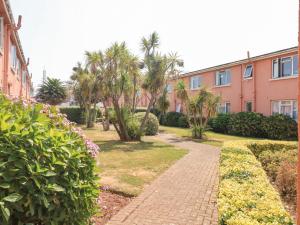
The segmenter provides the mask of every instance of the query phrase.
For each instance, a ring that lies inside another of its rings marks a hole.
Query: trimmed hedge
[[[159,122],[157,118],[154,114],[150,113],[149,112],[148,118],[145,125],[145,129],[144,131],[145,135],[150,135],[148,136],[155,135],[158,133],[159,126]],[[137,118],[138,121],[141,122],[145,115],[145,112],[141,112],[134,114],[134,117]]]
[[[298,135],[297,132],[297,123],[291,118],[287,116],[279,114],[267,117],[261,114],[252,112],[239,112],[241,113],[227,114],[220,114],[210,120],[208,124],[214,132],[229,134],[233,135],[251,137],[256,137],[273,139],[284,140],[296,139]]]
[[[224,225],[258,225],[262,224],[275,225],[292,225],[293,222],[290,216],[285,210],[278,193],[271,185],[265,172],[261,165],[248,147],[249,142],[245,141],[237,141],[233,142],[226,142],[221,152],[220,171],[220,177],[218,201],[219,224]]]
[[[162,118],[161,119],[161,125],[163,125],[173,127],[184,127],[182,128],[188,127],[188,120],[186,115],[182,113],[176,112],[169,112]]]
[[[83,124],[85,123],[84,110],[83,110],[79,107],[62,107],[64,108],[59,108],[59,109],[61,113],[66,115],[68,120],[72,122],[74,122],[78,124]]]

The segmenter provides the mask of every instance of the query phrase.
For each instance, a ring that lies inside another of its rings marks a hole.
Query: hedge
[[[61,113],[66,115],[68,120],[72,122],[74,122],[78,124],[83,124],[85,123],[84,110],[83,110],[79,107],[64,107],[60,108],[60,110]]]
[[[278,193],[273,187],[269,181],[267,176],[263,168],[249,148],[247,146],[251,143],[248,141],[233,141],[224,143],[221,153],[220,168],[220,178],[218,200],[219,224],[224,225],[257,225],[261,224],[266,225],[292,225],[293,222],[290,216],[284,208]]]
[[[241,113],[225,114],[220,114],[210,120],[208,124],[212,129],[215,132],[223,133],[228,134],[240,136],[253,137],[267,138],[271,139],[284,140],[296,139],[298,135],[297,134],[297,125],[296,121],[289,117],[285,115],[280,114],[267,117],[261,114],[252,112],[239,112]]]
[[[169,112],[167,113],[161,117],[160,121],[161,125],[163,125],[173,127],[181,127],[185,128],[189,126],[188,124],[188,120],[186,115],[182,113],[176,112]]]
[[[148,114],[148,118],[145,124],[144,134],[147,135],[151,136],[152,135],[156,135],[158,132],[159,126],[159,122],[157,118],[154,114],[150,113]],[[140,112],[135,114],[134,113],[134,117],[141,123],[141,122],[145,115],[145,112]]]
[[[35,224],[52,225],[67,224],[72,225],[89,224],[90,218],[97,210],[98,187],[98,178],[95,172],[95,161],[92,156],[96,157],[97,146],[89,140],[84,139],[77,128],[73,127],[62,115],[58,113],[56,108],[40,104],[29,104],[22,102],[11,102],[0,94],[0,217],[0,225],[19,224]]]

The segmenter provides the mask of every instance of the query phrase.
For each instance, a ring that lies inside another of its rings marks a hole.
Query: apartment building
[[[183,80],[191,96],[196,95],[201,86],[206,86],[214,93],[221,96],[222,101],[218,109],[219,112],[228,113],[232,112],[251,111],[261,113],[265,115],[271,115],[277,113],[285,114],[295,119],[297,118],[297,90],[298,68],[298,62],[297,47],[290,48],[278,51],[229,63],[199,70],[183,74],[177,79],[169,80],[167,86],[168,94],[168,98],[170,102],[170,106],[169,111],[175,111],[179,112],[184,111],[181,101],[177,98],[175,88],[179,78]]]
[[[20,16],[16,25],[12,12],[10,4],[8,0],[0,0],[0,90],[4,93],[11,96],[15,97],[19,97],[29,99],[31,91],[31,77],[28,71],[28,60],[25,58],[18,32],[21,27],[21,18]]]

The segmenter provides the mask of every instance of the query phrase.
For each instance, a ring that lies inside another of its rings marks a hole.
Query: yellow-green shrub
[[[221,153],[220,170],[220,179],[218,200],[219,218],[219,224],[224,225],[256,225],[260,224],[267,225],[275,224],[286,225],[292,225],[293,223],[289,215],[284,208],[277,191],[271,185],[266,174],[261,165],[248,147],[247,146],[252,142],[244,141],[237,141],[235,142],[229,142],[225,143]]]

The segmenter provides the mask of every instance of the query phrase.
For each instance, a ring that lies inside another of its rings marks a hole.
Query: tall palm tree
[[[57,105],[63,102],[67,97],[67,91],[65,86],[61,80],[54,78],[50,78],[48,77],[46,81],[44,81],[40,87],[39,87],[37,95],[36,93],[36,98],[38,102],[46,103],[52,105]]]

